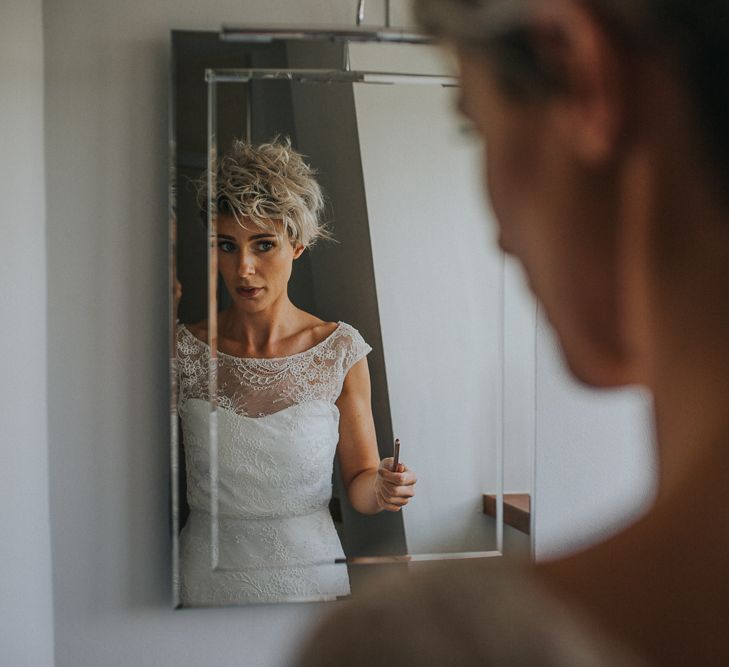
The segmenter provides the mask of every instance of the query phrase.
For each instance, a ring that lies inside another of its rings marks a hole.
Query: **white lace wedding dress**
[[[371,350],[354,327],[341,322],[328,338],[307,351],[281,358],[267,359],[241,358],[218,352],[217,416],[211,424],[217,428],[217,466],[211,466],[210,433],[209,348],[181,324],[177,330],[178,406],[185,457],[190,514],[180,536],[178,595],[183,606],[215,606],[244,603],[331,599],[350,593],[346,565],[334,563],[345,556],[328,509],[331,497],[333,460],[338,440],[339,411],[335,405],[348,370]],[[213,502],[217,508],[217,520],[212,519]],[[217,472],[217,485],[210,483]]]

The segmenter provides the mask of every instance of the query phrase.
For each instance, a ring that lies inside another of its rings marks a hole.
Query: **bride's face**
[[[304,250],[303,246],[293,247],[283,231],[283,224],[279,221],[272,221],[276,232],[259,229],[253,225],[243,226],[232,216],[219,216],[217,227],[217,253],[218,267],[236,308],[249,312],[261,312],[287,293],[287,286],[291,275],[293,260],[299,257]]]

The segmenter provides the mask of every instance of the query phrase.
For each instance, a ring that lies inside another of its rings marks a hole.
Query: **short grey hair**
[[[294,149],[288,137],[276,137],[271,142],[255,145],[242,140],[234,140],[231,149],[222,156],[213,167],[216,183],[216,196],[214,200],[214,210],[219,215],[231,215],[243,226],[248,223],[267,231],[274,229],[273,221],[280,220],[283,224],[284,232],[294,246],[311,246],[319,238],[333,238],[321,219],[325,204],[323,193],[315,177],[316,172],[305,160],[303,155]],[[198,183],[198,203],[202,210],[206,210],[208,197],[208,184],[206,174]]]

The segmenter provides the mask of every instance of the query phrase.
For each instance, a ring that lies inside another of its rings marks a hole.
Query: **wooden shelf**
[[[530,535],[530,525],[531,501],[530,494],[503,494],[504,504],[503,511],[504,523],[527,535]],[[496,495],[488,494],[483,494],[483,513],[496,518]]]

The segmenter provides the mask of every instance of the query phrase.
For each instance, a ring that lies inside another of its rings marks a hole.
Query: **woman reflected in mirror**
[[[187,474],[187,492],[190,515],[180,535],[180,598],[184,606],[216,605],[297,600],[328,600],[350,593],[346,567],[333,564],[345,557],[329,511],[334,454],[338,456],[343,486],[354,509],[365,514],[401,510],[414,495],[416,474],[401,463],[392,471],[392,457],[380,461],[371,406],[370,379],[366,358],[370,348],[355,328],[343,322],[327,322],[293,305],[287,292],[294,262],[318,239],[330,236],[320,220],[324,200],[313,171],[287,139],[255,146],[238,140],[216,166],[215,235],[217,268],[231,301],[218,315],[213,331],[208,320],[178,326],[179,408]],[[210,454],[210,391],[217,406],[217,452]],[[216,369],[217,387],[211,388],[208,371],[212,364]]]
[[[510,573],[477,563],[444,570],[411,586],[391,586],[355,602],[311,640],[302,664],[334,665],[355,654],[360,665],[729,665],[729,354],[729,78],[729,3],[685,0],[415,0],[421,25],[450,44],[461,72],[460,108],[484,142],[484,182],[496,217],[500,247],[519,261],[559,340],[566,363],[575,378],[591,387],[643,386],[652,395],[658,472],[657,494],[642,516],[617,534],[581,552]],[[387,616],[397,617],[398,656],[393,659],[370,639]]]

